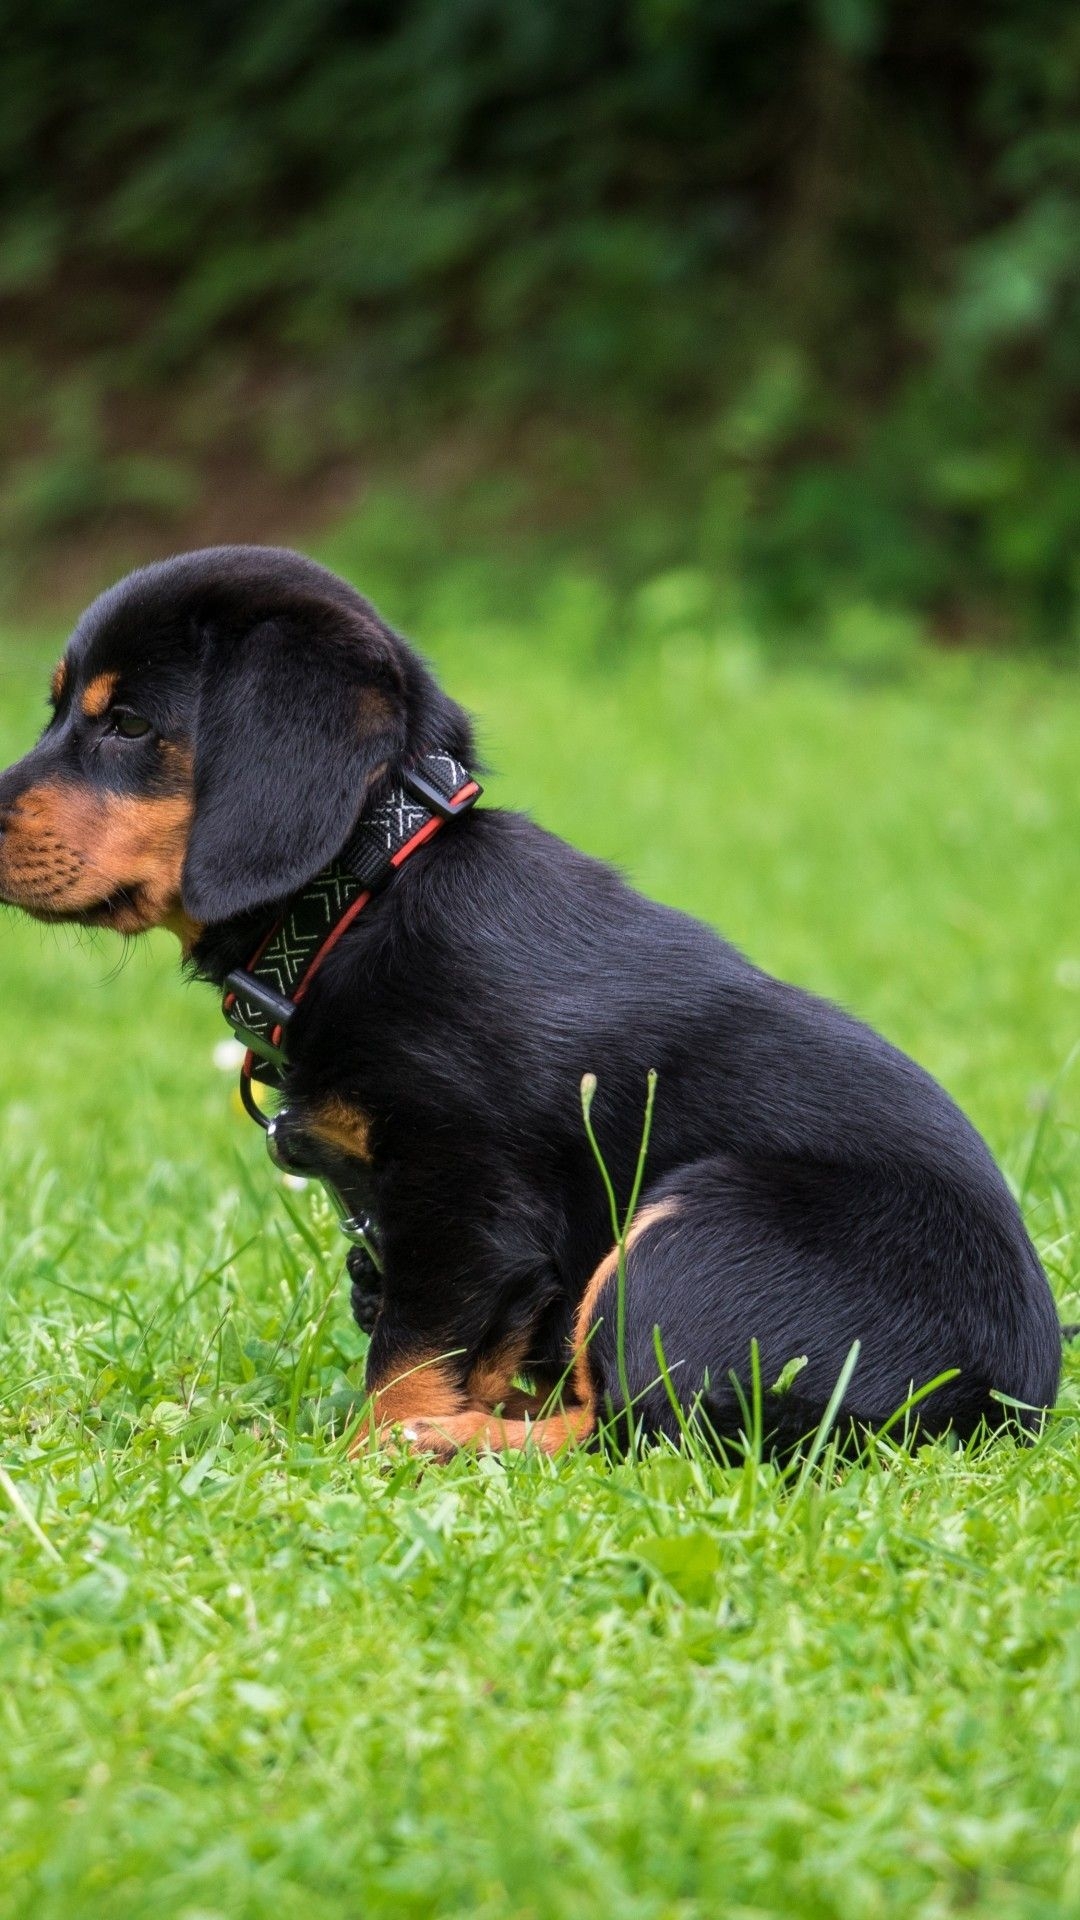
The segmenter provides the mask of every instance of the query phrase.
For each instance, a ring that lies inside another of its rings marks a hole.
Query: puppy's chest
[[[335,1093],[303,1104],[303,1130],[321,1144],[348,1159],[370,1166],[374,1161],[373,1123],[370,1115],[359,1105]]]

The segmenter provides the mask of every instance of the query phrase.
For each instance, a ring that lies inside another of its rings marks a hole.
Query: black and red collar
[[[414,769],[406,770],[378,804],[362,814],[347,845],[336,859],[289,901],[282,915],[266,934],[245,968],[233,970],[226,978],[221,1010],[248,1050],[241,1074],[241,1089],[247,1109],[265,1126],[265,1119],[251,1097],[250,1079],[278,1084],[288,1056],[288,1032],[291,1019],[323,961],[358,914],[401,865],[446,823],[469,809],[483,790],[466,769],[447,752],[435,751],[424,756]]]

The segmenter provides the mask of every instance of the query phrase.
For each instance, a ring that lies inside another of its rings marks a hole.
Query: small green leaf
[[[184,1475],[180,1483],[181,1494],[189,1496],[196,1492],[216,1462],[218,1449],[213,1447],[194,1462]]]
[[[775,1395],[784,1395],[789,1391],[796,1378],[808,1364],[807,1355],[793,1358],[786,1362],[776,1380],[768,1390]]]

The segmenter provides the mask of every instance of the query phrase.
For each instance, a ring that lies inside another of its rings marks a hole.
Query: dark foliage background
[[[74,528],[199,528],[206,498],[238,484],[318,501],[323,481],[409,470],[431,501],[485,485],[491,526],[542,527],[600,541],[626,575],[682,563],[739,580],[773,623],[807,629],[838,599],[863,597],[913,613],[939,637],[1075,639],[1080,405],[1080,11],[1063,0],[496,0],[261,0],[153,0],[148,6],[31,0],[6,10],[0,103],[2,532],[15,553]]]

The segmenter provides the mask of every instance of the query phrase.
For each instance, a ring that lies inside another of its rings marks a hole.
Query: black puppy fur
[[[1005,1418],[998,1393],[1037,1411],[1054,1401],[1062,1341],[1052,1297],[1017,1208],[979,1135],[929,1075],[845,1012],[762,974],[707,927],[637,895],[613,872],[515,814],[485,806],[442,828],[358,918],[324,965],[291,1025],[287,1105],[368,1161],[385,1257],[384,1294],[367,1365],[378,1420],[403,1422],[417,1446],[584,1439],[620,1400],[609,1212],[580,1117],[581,1075],[597,1075],[594,1124],[619,1196],[626,1202],[638,1147],[648,1069],[660,1075],[646,1182],[626,1279],[626,1376],[646,1430],[673,1435],[677,1420],[657,1373],[655,1326],[679,1397],[727,1441],[740,1433],[755,1338],[766,1388],[797,1355],[807,1360],[788,1395],[765,1395],[768,1437],[792,1446],[819,1421],[853,1341],[861,1342],[843,1419],[875,1427],[944,1368],[959,1371],[920,1406],[922,1430],[966,1435]],[[347,585],[296,554],[223,547],[140,570],[94,602],[77,626],[54,684],[56,712],[37,747],[0,779],[0,896],[39,915],[131,929],[163,921],[182,934],[194,972],[215,984],[244,962],[285,901],[342,847],[360,811],[399,770],[435,746],[473,763],[471,723],[409,646]],[[559,1381],[567,1413],[523,1423]],[[75,827],[96,807],[93,855]],[[128,738],[134,714],[152,729]],[[532,1402],[513,1382],[533,1379]]]

